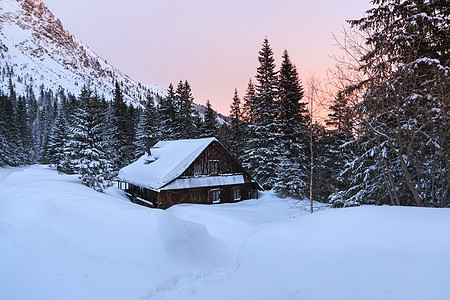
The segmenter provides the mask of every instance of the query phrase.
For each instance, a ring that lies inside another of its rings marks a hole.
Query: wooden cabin
[[[206,138],[202,139],[196,139],[169,141],[161,141],[151,148],[148,154],[144,155],[135,162],[119,170],[119,188],[123,189],[130,197],[133,202],[146,206],[165,209],[175,204],[184,203],[212,204],[217,203],[229,203],[258,197],[258,191],[263,188],[250,176],[230,153],[214,138]]]

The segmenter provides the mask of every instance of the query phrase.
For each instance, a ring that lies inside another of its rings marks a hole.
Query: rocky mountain
[[[146,86],[133,80],[114,67],[77,39],[63,27],[61,23],[41,0],[0,0],[0,90],[7,94],[10,77],[18,95],[25,94],[32,88],[35,95],[39,95],[41,85],[56,92],[61,89],[73,94],[78,95],[83,85],[88,84],[107,98],[112,98],[115,79],[121,83],[125,99],[128,103],[136,105],[149,93],[155,95],[165,95],[165,90],[156,86]]]

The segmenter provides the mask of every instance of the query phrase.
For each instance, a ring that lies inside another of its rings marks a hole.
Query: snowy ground
[[[305,213],[306,206],[279,199],[267,192],[260,200],[250,200],[235,204],[211,205],[179,205],[164,211],[150,209],[132,204],[115,188],[103,195],[81,185],[75,176],[60,175],[42,165],[26,168],[0,168],[0,299],[253,299],[450,299],[450,209],[427,209],[396,207],[363,207],[346,209],[326,210],[311,215]]]

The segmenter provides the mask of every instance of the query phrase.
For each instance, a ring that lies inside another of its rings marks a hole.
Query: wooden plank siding
[[[177,204],[185,203],[208,204],[212,204],[212,199],[210,195],[210,191],[216,190],[220,190],[220,203],[230,203],[250,199],[252,194],[252,186],[250,182],[246,184],[227,186],[214,186],[203,188],[199,188],[176,190],[164,190],[159,193],[158,208],[165,209]],[[240,199],[236,201],[234,199],[234,189],[239,187],[240,193]]]
[[[239,164],[219,143],[215,142],[208,146],[186,170],[181,176],[186,177],[205,176],[209,175],[232,174],[241,174],[246,172],[243,169]],[[214,164],[217,164],[217,168],[215,168]]]

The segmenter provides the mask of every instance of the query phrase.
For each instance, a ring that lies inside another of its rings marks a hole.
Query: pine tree
[[[22,159],[24,164],[28,164],[32,163],[32,155],[33,143],[32,139],[28,113],[26,105],[26,101],[24,97],[19,96],[17,103],[16,112],[16,122],[18,130],[18,135],[17,137],[19,141],[20,148],[15,150],[19,153],[21,153]]]
[[[186,139],[193,138],[195,128],[192,116],[193,114],[193,98],[190,85],[186,80],[184,83],[181,80],[178,85],[175,93],[176,97],[177,117],[176,116],[177,123],[176,125],[177,139]]]
[[[10,131],[14,128],[13,117],[14,112],[13,105],[9,96],[3,95],[0,90],[0,141],[1,145],[0,150],[0,166],[11,165],[18,165],[19,161],[15,157],[14,153],[15,147],[14,138]]]
[[[124,101],[122,92],[119,83],[116,81],[111,115],[112,135],[110,148],[112,149],[113,155],[113,161],[114,169],[117,171],[124,166],[130,163],[134,157],[134,126],[133,113],[130,108],[128,108]]]
[[[448,202],[450,175],[448,163],[450,155],[448,144],[449,104],[449,90],[450,55],[448,49],[450,30],[448,26],[448,17],[450,10],[447,1],[377,0],[374,8],[368,11],[365,17],[350,22],[353,26],[369,34],[366,43],[371,49],[361,57],[361,69],[370,76],[366,82],[362,82],[368,90],[364,95],[364,99],[358,106],[361,126],[364,131],[359,137],[360,143],[372,149],[366,149],[376,160],[375,164],[379,167],[377,174],[386,174],[382,177],[374,176],[380,180],[377,186],[381,189],[380,194],[390,192],[392,196],[395,190],[402,204],[410,205],[409,199],[414,199],[415,205],[446,206]],[[357,195],[359,191],[354,191],[353,195]]]
[[[148,94],[144,109],[140,115],[139,123],[136,135],[136,158],[146,153],[151,146],[160,139],[159,124],[159,112],[156,110],[152,96]]]
[[[283,56],[283,60],[279,74],[278,83],[279,106],[280,110],[278,118],[279,129],[280,129],[282,133],[289,136],[299,132],[303,134],[306,132],[309,121],[308,111],[306,109],[307,102],[301,102],[304,92],[298,74],[296,67],[292,63],[289,57],[287,50],[285,50]]]
[[[10,77],[9,88],[9,96],[3,96],[0,105],[0,135],[3,135],[4,144],[2,144],[4,156],[3,158],[4,164],[14,166],[27,164],[28,162],[24,157],[22,140],[21,140],[19,128],[19,120],[17,114],[17,100],[14,87]]]
[[[331,197],[334,206],[344,206],[343,197],[345,193],[350,187],[349,182],[351,180],[342,174],[350,175],[348,173],[344,173],[346,166],[354,160],[354,151],[353,146],[354,142],[353,129],[354,120],[353,111],[348,102],[346,95],[341,90],[334,99],[333,103],[329,108],[331,112],[328,116],[326,124],[329,128],[324,135],[318,142],[320,149],[317,154],[319,168],[317,168],[318,175],[315,182],[320,183],[327,182],[326,187],[319,187],[321,193],[324,195],[323,198]]]
[[[228,144],[230,148],[230,152],[236,157],[240,158],[242,155],[245,142],[245,137],[246,129],[245,124],[243,121],[243,115],[241,111],[241,101],[239,97],[237,89],[235,89],[234,94],[230,108],[230,118],[231,118],[229,131],[230,133],[230,140]]]
[[[247,88],[246,93],[243,99],[244,100],[242,113],[243,121],[248,124],[253,123],[254,119],[252,115],[252,112],[256,110],[251,107],[254,107],[256,94],[255,87],[251,79],[250,78]]]
[[[217,123],[217,117],[216,113],[213,109],[209,100],[207,100],[206,105],[206,109],[204,115],[204,119],[200,137],[213,137],[217,135],[218,126]]]
[[[167,91],[168,91],[167,97],[161,99],[159,110],[160,117],[161,123],[161,138],[167,140],[172,140],[176,138],[177,121],[176,116],[177,118],[177,113],[175,104],[176,98],[174,89],[172,84],[170,84]]]
[[[309,155],[307,150],[308,138],[307,130],[309,121],[309,117],[306,108],[306,103],[301,101],[303,97],[303,90],[296,67],[292,63],[286,50],[283,55],[283,60],[279,74],[278,83],[278,98],[279,114],[276,122],[280,133],[279,138],[280,148],[281,146],[280,158],[281,162],[278,167],[277,172],[277,181],[275,186],[275,190],[279,195],[286,196],[292,196],[300,198],[305,196],[308,179],[308,172],[307,167],[309,163]]]
[[[266,189],[272,189],[276,182],[276,176],[277,170],[280,160],[280,151],[282,151],[279,141],[279,135],[276,122],[277,116],[276,98],[277,96],[277,75],[272,50],[266,37],[258,56],[260,65],[257,69],[257,73],[256,77],[258,82],[256,86],[256,95],[251,97],[250,112],[250,125],[249,137],[243,157],[244,166],[252,172],[254,176],[262,185]]]
[[[263,43],[262,48],[259,52],[258,60],[260,64],[257,69],[257,73],[256,78],[258,83],[255,87],[256,93],[256,105],[252,106],[253,124],[265,126],[272,131],[275,124],[274,120],[277,118],[277,107],[275,102],[278,95],[278,80],[274,57],[273,56],[273,51],[270,46],[267,36]]]
[[[57,111],[57,116],[53,127],[49,135],[49,141],[47,149],[47,156],[49,164],[57,167],[60,172],[71,174],[73,173],[69,166],[70,145],[69,134],[69,123],[68,116],[62,104]]]
[[[74,127],[71,136],[71,143],[72,151],[70,154],[70,167],[76,174],[80,174],[80,178],[84,184],[98,191],[102,191],[109,186],[112,175],[112,171],[110,162],[110,158],[106,150],[107,149],[105,116],[106,112],[106,103],[98,99],[97,95],[93,95],[92,91],[88,88],[84,86],[80,96],[77,109],[74,114]]]
[[[48,143],[48,135],[53,125],[54,120],[53,113],[53,94],[51,90],[45,90],[45,86],[41,84],[40,89],[40,96],[37,103],[37,113],[36,118],[33,124],[33,135],[35,139],[35,152],[37,156],[37,160],[43,163],[48,163],[46,156],[47,149]]]

